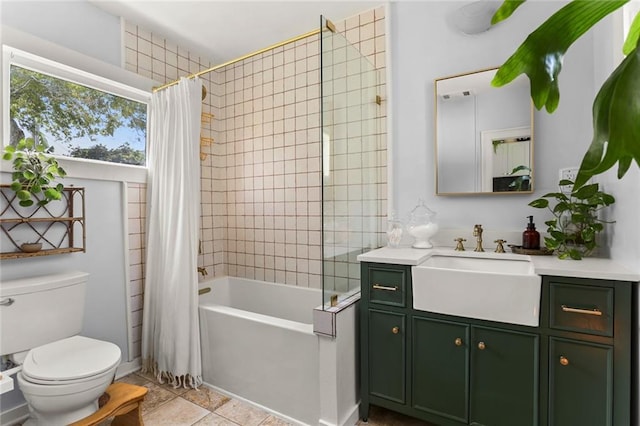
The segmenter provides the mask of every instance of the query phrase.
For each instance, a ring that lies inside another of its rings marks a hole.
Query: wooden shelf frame
[[[0,260],[43,256],[86,251],[85,200],[84,187],[64,187],[62,201],[53,201],[43,206],[22,207],[18,205],[18,200],[15,193],[11,190],[10,185],[0,185],[0,228],[3,245],[2,249],[6,250],[5,244],[15,250],[0,252]],[[25,234],[32,238],[32,242],[41,242],[43,246],[42,250],[30,253],[23,252],[17,239],[18,232],[21,237]]]

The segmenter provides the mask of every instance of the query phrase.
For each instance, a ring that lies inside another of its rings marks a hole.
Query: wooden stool
[[[98,411],[87,417],[71,424],[70,426],[92,426],[96,425],[110,417],[115,416],[111,424],[113,426],[142,426],[141,405],[148,391],[148,388],[120,382],[112,383],[105,392],[109,395],[109,400]]]

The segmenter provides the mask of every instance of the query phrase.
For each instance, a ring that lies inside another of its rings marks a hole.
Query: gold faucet
[[[475,249],[473,250],[476,252],[484,252],[484,250],[482,246],[482,235],[483,231],[482,226],[481,224],[474,224],[473,236],[477,237],[477,244]]]
[[[457,242],[455,249],[453,250],[458,251],[465,251],[465,249],[463,245],[463,242],[467,242],[465,241],[467,240],[460,237],[453,240]]]
[[[493,242],[497,243],[497,246],[495,250],[496,253],[505,253],[504,246],[502,245],[508,241],[502,239],[498,239]]]
[[[197,267],[197,271],[204,277],[204,276],[208,275],[206,268],[202,267]]]

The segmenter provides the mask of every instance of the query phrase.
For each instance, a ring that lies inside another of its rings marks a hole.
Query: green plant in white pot
[[[44,205],[53,200],[61,200],[64,187],[61,183],[55,183],[55,179],[66,177],[66,172],[50,154],[50,149],[46,149],[43,145],[37,143],[31,138],[26,138],[21,140],[15,145],[6,146],[2,158],[7,161],[12,161],[13,168],[11,189],[15,192],[20,206],[27,207],[32,206],[35,202],[39,205]]]
[[[615,198],[599,189],[599,184],[595,183],[582,186],[569,193],[559,192],[547,193],[543,197],[530,202],[529,205],[536,208],[548,208],[556,218],[545,222],[548,227],[547,231],[549,235],[545,239],[545,244],[548,249],[555,250],[561,260],[569,258],[579,261],[584,256],[590,255],[597,246],[597,237],[604,228],[604,224],[610,222],[600,219],[599,212],[615,202]],[[572,180],[560,180],[559,186],[575,185]],[[553,206],[549,199],[557,201]]]

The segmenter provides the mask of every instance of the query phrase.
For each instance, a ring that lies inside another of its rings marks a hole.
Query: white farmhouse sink
[[[419,265],[412,268],[413,288],[413,307],[417,310],[530,326],[539,326],[539,318],[541,277],[535,274],[533,266],[528,257],[516,257],[491,253],[482,254],[475,253],[467,255],[454,255],[434,254]]]

